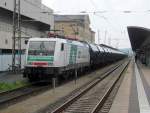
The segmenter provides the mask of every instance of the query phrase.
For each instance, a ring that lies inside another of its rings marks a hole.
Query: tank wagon
[[[115,62],[124,58],[128,56],[127,55],[126,53],[119,50],[115,48],[102,44],[100,45],[103,49],[104,48],[106,58],[105,56],[104,59],[105,57],[104,61],[108,63],[111,62],[109,63],[114,62]]]
[[[85,70],[91,68],[96,67],[100,65],[113,62],[119,60],[123,59],[126,55],[120,51],[119,51],[108,46],[92,44],[75,40],[59,38],[52,37],[50,38],[33,38],[29,39],[27,46],[26,52],[26,56],[24,72],[24,77],[30,78],[28,79],[32,81],[37,80],[48,80],[54,77],[58,77],[62,76],[67,78],[70,74],[71,73],[75,72],[75,70]]]
[[[127,54],[115,48],[107,46],[108,45],[100,44],[101,45],[93,44],[89,44],[90,61],[90,67],[92,68],[96,68],[100,66],[106,65],[120,60],[128,56],[127,55]]]

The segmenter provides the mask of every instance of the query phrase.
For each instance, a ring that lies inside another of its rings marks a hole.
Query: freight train
[[[49,80],[54,77],[58,77],[62,76],[67,78],[72,73],[76,71],[83,70],[81,71],[92,69],[104,64],[111,63],[122,59],[126,57],[126,54],[118,50],[108,46],[104,45],[98,45],[76,40],[66,39],[58,37],[53,37],[49,38],[33,38],[29,39],[27,46],[26,52],[26,56],[24,72],[24,77],[30,78],[28,79],[32,81],[39,80]]]

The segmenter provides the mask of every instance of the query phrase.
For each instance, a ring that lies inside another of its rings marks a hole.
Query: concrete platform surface
[[[24,76],[21,74],[16,74],[4,73],[0,73],[0,83],[4,82],[7,83],[12,83],[18,81],[24,81],[25,80],[26,82],[27,79],[22,77]]]
[[[0,83],[4,83],[2,82],[8,83],[12,83],[18,81],[26,81],[27,79],[22,77],[24,76],[21,74],[16,74],[4,73],[0,73]]]
[[[150,113],[150,78],[150,68],[146,67],[139,62],[135,63],[133,58],[128,68],[123,81],[119,89],[114,101],[110,110],[109,113]]]

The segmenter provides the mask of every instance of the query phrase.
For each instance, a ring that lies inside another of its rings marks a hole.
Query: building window
[[[27,45],[28,44],[28,40],[26,40],[23,42]]]
[[[5,40],[5,44],[7,45],[8,44],[8,40],[6,38]]]
[[[4,5],[6,6],[7,4],[5,1]]]

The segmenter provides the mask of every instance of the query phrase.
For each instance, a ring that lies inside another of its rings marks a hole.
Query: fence
[[[0,72],[3,71],[8,71],[10,67],[12,64],[12,55],[9,55],[3,54],[1,55],[0,56]],[[25,55],[22,55],[22,63],[21,67],[24,68],[25,60]],[[18,57],[16,54],[16,65],[18,62]]]

